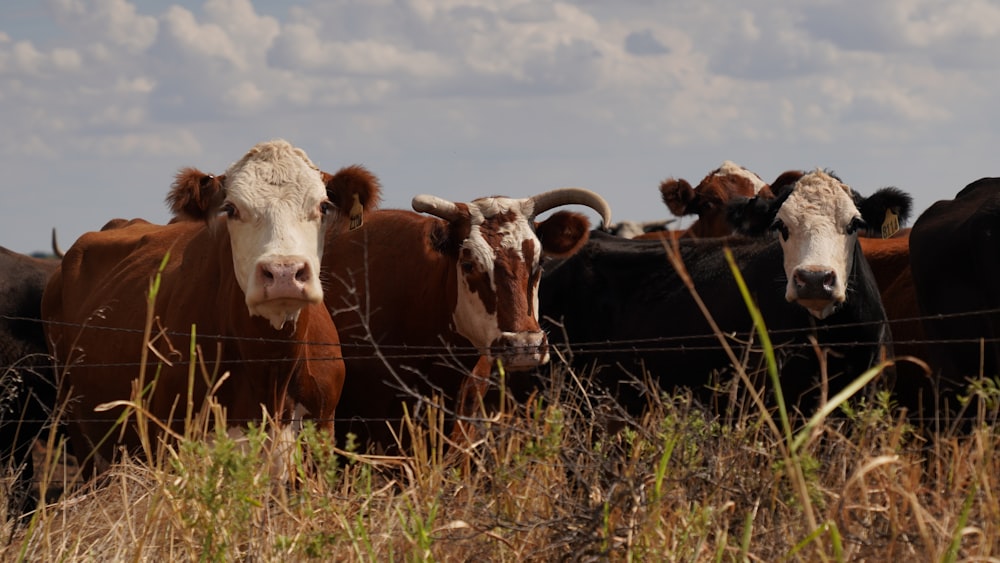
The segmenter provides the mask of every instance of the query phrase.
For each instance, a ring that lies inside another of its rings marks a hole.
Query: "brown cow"
[[[336,429],[340,441],[353,432],[363,445],[391,451],[396,444],[391,428],[398,429],[405,403],[411,414],[421,409],[421,397],[442,396],[452,410],[465,378],[481,358],[481,366],[491,366],[498,357],[507,371],[532,368],[549,361],[548,339],[538,324],[538,287],[543,256],[568,257],[587,241],[590,224],[584,215],[561,210],[537,224],[534,217],[556,207],[571,204],[587,205],[599,213],[606,226],[610,221],[610,207],[600,196],[587,190],[567,188],[522,199],[488,197],[461,204],[426,195],[414,197],[412,204],[415,211],[381,210],[370,215],[361,229],[328,239],[323,268],[348,291],[327,292],[327,298],[345,345],[345,360],[352,375],[346,381]]]
[[[145,396],[150,414],[182,433],[187,401],[201,408],[211,385],[219,385],[214,397],[227,411],[229,426],[236,428],[268,415],[285,423],[307,416],[330,428],[345,375],[336,328],[324,303],[319,274],[325,233],[353,201],[353,185],[342,176],[323,176],[302,150],[280,140],[258,144],[219,177],[188,168],[179,173],[167,199],[173,211],[183,220],[159,226],[140,220],[113,220],[103,231],[84,234],[68,251],[44,293],[42,308],[52,353],[65,368],[59,391],[61,399],[71,398],[66,420],[73,450],[85,463],[84,470],[102,469],[112,460],[119,444],[140,454],[140,434],[130,421],[122,434],[116,426],[123,409],[95,410],[104,403],[129,400],[144,366],[147,384],[156,375],[156,386]],[[199,375],[193,378],[193,395],[189,396],[190,340],[194,331],[205,365],[218,374],[230,373],[221,384]],[[142,367],[148,291],[162,264],[152,321],[152,352]],[[376,201],[377,193],[360,193],[360,202]],[[161,433],[155,425],[147,425],[154,437]]]
[[[703,238],[725,236],[735,233],[733,227],[727,220],[727,203],[737,197],[753,197],[758,195],[764,198],[773,197],[770,187],[756,174],[741,166],[727,160],[722,165],[705,176],[694,189],[685,179],[668,178],[661,183],[659,190],[663,201],[675,216],[695,215],[699,217],[686,229],[680,230],[647,232],[633,238],[657,240],[669,234],[671,238],[684,237],[694,237]]]

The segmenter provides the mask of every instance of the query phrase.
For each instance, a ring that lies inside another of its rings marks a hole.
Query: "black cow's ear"
[[[781,205],[776,205],[773,199],[756,196],[751,198],[741,197],[731,200],[727,206],[727,220],[736,232],[748,236],[762,236],[768,232],[773,222],[778,209]]]
[[[208,221],[213,218],[221,205],[225,195],[224,185],[225,179],[224,175],[217,176],[204,173],[194,168],[184,168],[177,175],[166,200],[169,208],[174,215],[174,220],[183,220]]]
[[[543,253],[549,256],[562,258],[569,257],[580,249],[589,240],[589,222],[586,216],[579,213],[567,211],[558,211],[543,221],[536,224],[536,234],[542,245]]]
[[[894,215],[899,226],[905,226],[909,219],[912,211],[913,199],[911,195],[896,187],[885,187],[878,190],[869,197],[854,196],[863,220],[873,229],[878,230],[880,226],[884,224],[890,212]]]

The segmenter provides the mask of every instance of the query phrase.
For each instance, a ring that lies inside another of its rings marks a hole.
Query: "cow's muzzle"
[[[794,293],[789,295],[789,301],[794,301],[806,309],[815,317],[822,319],[832,313],[840,303],[844,301],[845,297],[838,285],[838,278],[835,271],[827,268],[815,267],[803,267],[795,270],[793,277],[793,283]]]
[[[490,346],[490,355],[495,358],[499,358],[504,368],[509,371],[527,370],[549,362],[549,354],[547,338],[544,332],[503,332]]]
[[[314,282],[313,272],[308,261],[291,257],[286,258],[258,262],[255,271],[257,284],[263,291],[265,299],[299,299],[311,301],[310,291]]]

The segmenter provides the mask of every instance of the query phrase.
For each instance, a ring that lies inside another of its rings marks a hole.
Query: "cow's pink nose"
[[[281,260],[275,261],[259,262],[257,268],[257,279],[261,286],[270,292],[274,290],[280,292],[293,290],[299,293],[312,278],[311,268],[308,262],[300,260]]]

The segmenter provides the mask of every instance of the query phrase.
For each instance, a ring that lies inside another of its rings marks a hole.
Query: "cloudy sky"
[[[616,220],[655,220],[670,215],[659,199],[658,182],[673,175],[695,183],[725,160],[737,161],[769,181],[785,170],[829,167],[863,194],[891,184],[914,194],[918,212],[981,176],[1000,175],[1000,2],[984,0],[809,0],[776,2],[761,0],[335,0],[268,2],[261,0],[3,0],[0,11],[0,245],[22,252],[48,250],[50,229],[57,226],[63,246],[114,217],[167,220],[163,199],[176,171],[185,165],[220,173],[256,142],[282,137],[305,149],[320,168],[332,172],[347,164],[364,164],[383,180],[386,207],[408,207],[412,196],[425,192],[460,201],[486,195],[526,196],[560,186],[583,186],[599,192],[610,202]]]

